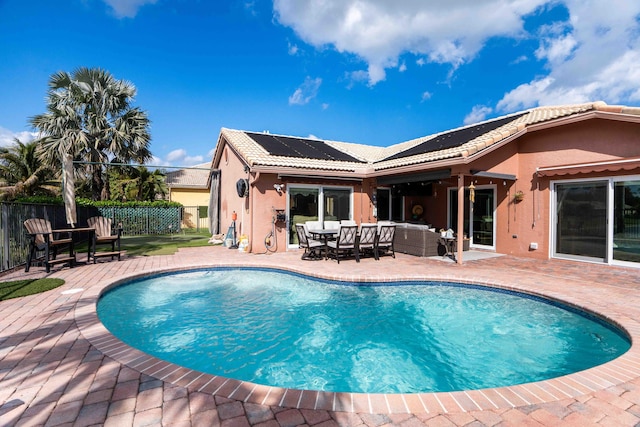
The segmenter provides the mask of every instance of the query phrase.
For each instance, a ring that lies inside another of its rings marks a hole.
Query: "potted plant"
[[[522,191],[516,191],[513,199],[515,203],[517,203],[521,202],[524,198],[524,192]]]

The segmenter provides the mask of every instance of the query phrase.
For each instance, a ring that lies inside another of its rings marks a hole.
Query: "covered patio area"
[[[640,353],[636,344],[623,356],[607,364],[579,373],[538,383],[478,391],[408,395],[381,395],[351,394],[329,397],[314,393],[295,391],[262,393],[262,388],[249,385],[240,386],[235,380],[223,381],[213,389],[197,374],[152,358],[139,359],[136,352],[114,339],[98,321],[95,312],[95,298],[110,283],[138,275],[165,270],[226,265],[277,267],[319,276],[347,280],[375,281],[379,280],[430,279],[487,284],[545,295],[593,310],[625,327],[636,343],[640,333],[640,302],[637,297],[640,281],[636,269],[558,260],[541,260],[503,256],[479,259],[468,257],[463,265],[401,254],[378,261],[368,258],[359,263],[304,262],[297,251],[263,255],[242,253],[222,247],[182,248],[176,255],[129,258],[117,263],[98,263],[71,269],[54,268],[48,277],[60,277],[67,282],[60,288],[38,295],[0,302],[3,318],[0,324],[0,418],[8,425],[167,425],[280,426],[437,425],[441,426],[492,425],[636,425],[640,420]],[[0,280],[9,280],[14,276],[25,278],[21,271],[1,276]],[[28,273],[34,277],[46,275],[42,269],[34,268]]]

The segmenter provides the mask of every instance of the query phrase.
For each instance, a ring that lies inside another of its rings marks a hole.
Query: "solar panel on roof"
[[[250,137],[272,155],[289,157],[354,162],[363,163],[362,161],[332,147],[320,140],[306,139],[268,134],[245,132]]]
[[[417,145],[411,148],[383,159],[382,161],[398,159],[421,154],[457,147],[482,135],[494,130],[519,118],[527,112],[521,114],[507,117],[500,119],[483,123],[465,128],[444,133],[434,138]]]

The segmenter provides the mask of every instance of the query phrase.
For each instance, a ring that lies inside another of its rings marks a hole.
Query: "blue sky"
[[[209,161],[221,127],[385,146],[537,106],[602,100],[610,104],[640,105],[640,1],[616,0],[615,5],[601,0],[237,0],[219,1],[191,0],[0,0],[0,146],[9,145],[15,136],[25,141],[34,137],[27,119],[43,112],[48,79],[54,72],[86,66],[106,69],[117,78],[130,81],[139,89],[133,104],[145,110],[150,116],[154,165],[187,166]]]

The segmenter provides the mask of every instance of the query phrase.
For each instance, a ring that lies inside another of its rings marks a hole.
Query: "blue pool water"
[[[488,288],[432,282],[392,284],[369,286],[347,286],[276,270],[224,268],[155,276],[117,287],[103,295],[98,303],[98,315],[107,328],[126,343],[156,357],[202,372],[273,386],[345,392],[404,393],[466,390],[510,385],[552,378],[602,364],[619,356],[631,346],[620,331],[592,317],[540,299]]]

